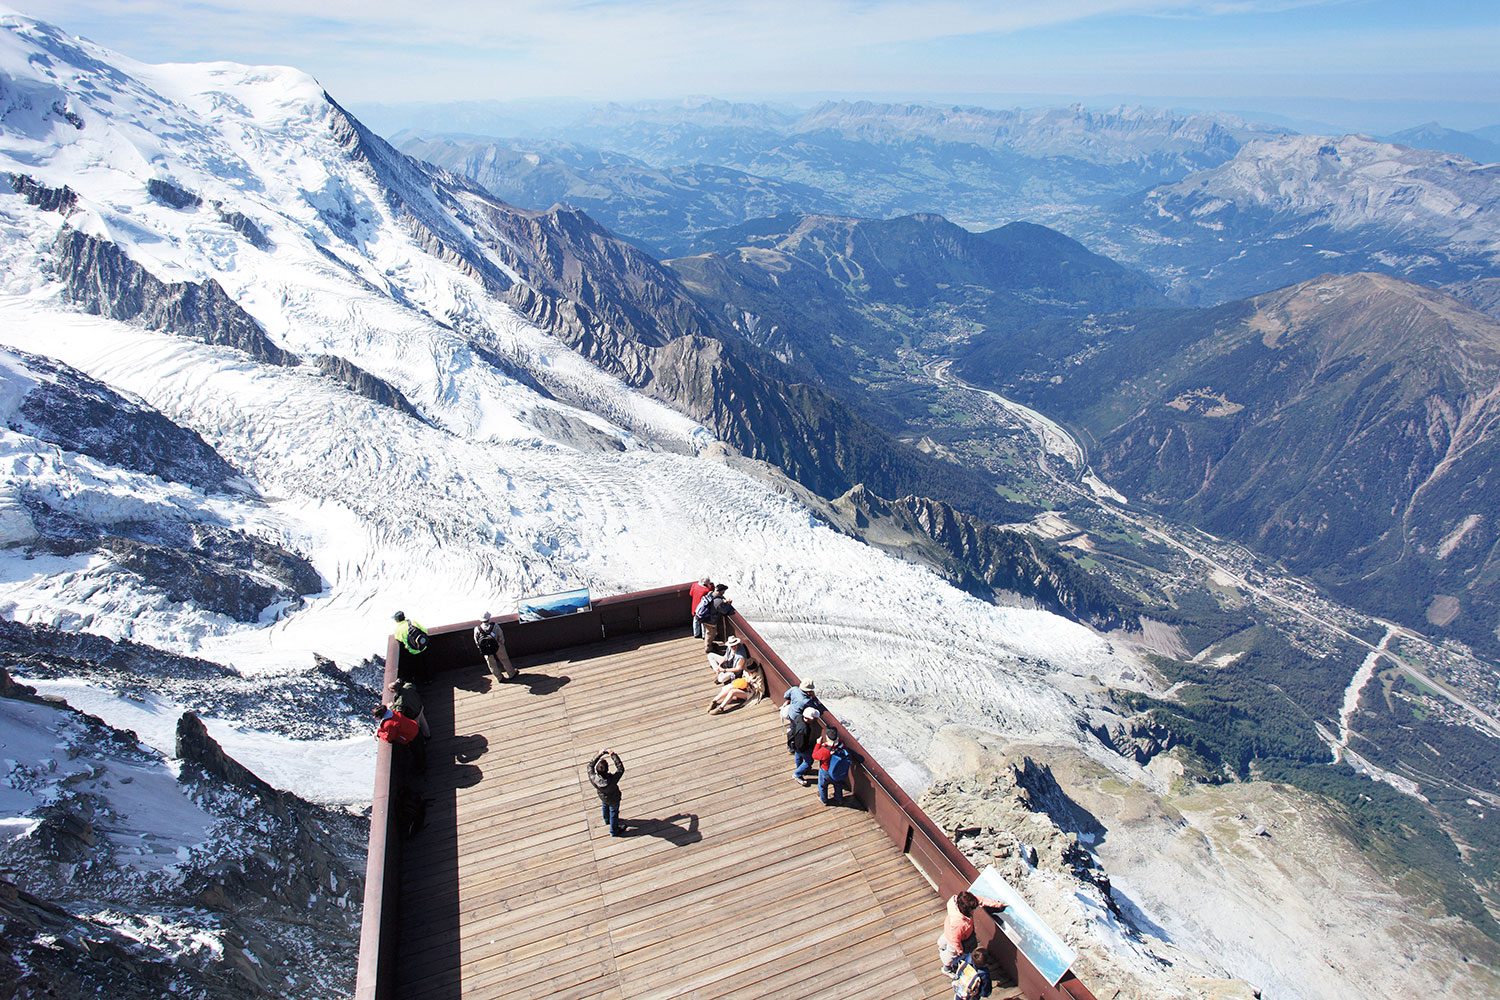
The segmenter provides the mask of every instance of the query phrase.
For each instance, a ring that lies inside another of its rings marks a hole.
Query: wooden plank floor
[[[938,895],[869,817],[857,808],[823,808],[814,790],[795,785],[779,721],[770,700],[719,717],[705,714],[714,691],[700,643],[681,631],[620,638],[526,662],[517,681],[496,685],[482,666],[447,673],[423,691],[433,736],[422,794],[430,800],[427,826],[404,846],[399,997],[423,999],[767,997],[783,1000],[952,997],[933,944],[942,922]],[[605,745],[625,761],[621,816],[629,824],[626,837],[609,838],[585,766]]]

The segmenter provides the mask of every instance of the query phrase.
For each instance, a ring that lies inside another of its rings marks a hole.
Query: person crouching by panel
[[[601,799],[603,820],[608,825],[610,836],[622,836],[625,828],[618,818],[621,796],[618,784],[624,773],[624,767],[618,755],[606,748],[601,750],[589,764],[589,778]]]
[[[478,625],[473,629],[473,638],[490,671],[497,683],[516,678],[517,672],[508,655],[502,630],[497,623],[492,621],[490,613],[485,611]]]
[[[404,748],[410,758],[413,770],[418,775],[426,772],[426,754],[425,741],[421,734],[420,727],[417,721],[382,704],[373,711],[378,723],[375,736],[397,747]]]

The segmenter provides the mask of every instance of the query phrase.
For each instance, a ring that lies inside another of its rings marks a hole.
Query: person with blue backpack
[[[835,727],[829,723],[818,746],[813,752],[813,759],[819,763],[818,789],[820,801],[826,806],[843,804],[844,785],[851,768],[851,754]],[[833,789],[831,802],[828,789]]]

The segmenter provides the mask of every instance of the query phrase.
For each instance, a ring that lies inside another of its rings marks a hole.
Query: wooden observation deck
[[[719,716],[705,714],[714,686],[699,641],[689,637],[686,586],[599,601],[589,613],[532,623],[505,622],[507,643],[521,676],[504,684],[493,682],[469,639],[472,623],[434,630],[422,687],[431,734],[426,775],[414,776],[381,744],[356,997],[425,1000],[552,998],[774,997],[783,1000],[952,997],[935,955],[945,896],[969,884],[974,870],[869,756],[851,777],[858,800],[841,808],[822,807],[815,789],[796,785],[775,706],[795,677],[744,621],[734,623],[767,673],[770,698]],[[986,919],[978,929],[1019,988],[996,987],[995,996],[1093,1000],[1076,978],[1048,987]],[[585,766],[606,745],[626,763],[621,812],[627,835],[609,837]],[[426,826],[404,841],[397,833],[398,804],[410,791],[427,800]],[[387,675],[413,664],[391,643]]]

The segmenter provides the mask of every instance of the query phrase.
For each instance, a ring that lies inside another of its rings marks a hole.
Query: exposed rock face
[[[1231,161],[1126,199],[1110,209],[1103,224],[1087,223],[1093,243],[1115,258],[1132,262],[1161,277],[1176,299],[1190,303],[1213,304],[1309,279],[1326,272],[1376,271],[1431,283],[1500,276],[1496,248],[1500,233],[1500,164],[1483,165],[1444,153],[1387,144],[1356,135],[1338,137],[1290,136],[1246,143]]]
[[[199,658],[184,656],[136,642],[0,619],[0,697],[21,697],[31,689],[8,679],[12,674],[36,680],[70,678],[138,700],[153,696],[187,707],[206,717],[236,719],[246,726],[299,739],[339,739],[368,730],[368,711],[378,701],[382,672],[378,662],[347,673],[328,663],[272,676],[243,677],[230,666]]]
[[[92,549],[107,552],[118,565],[164,593],[169,601],[194,605],[244,621],[255,621],[266,608],[281,602],[298,602],[302,595],[322,590],[322,578],[304,557],[271,543],[224,526],[171,518],[158,521],[125,521],[97,525],[48,506],[46,496],[22,495],[44,548],[64,556]]]
[[[316,360],[317,368],[322,374],[337,379],[359,395],[418,419],[425,419],[398,389],[378,377],[374,376],[345,359],[328,355],[319,355]]]
[[[15,411],[24,422],[12,420],[10,429],[21,430],[66,449],[86,454],[105,462],[207,490],[224,490],[228,481],[236,477],[238,472],[196,433],[182,427],[140,400],[125,397],[73,368],[47,358],[13,350],[0,353],[14,358],[37,378]]]
[[[898,500],[884,500],[861,485],[834,501],[833,508],[847,517],[840,528],[861,540],[901,556],[926,562],[958,585],[992,599],[1002,592],[1028,599],[1045,608],[1088,623],[1104,631],[1135,627],[1131,616],[1119,606],[1120,598],[1108,583],[1081,570],[1040,539],[1002,528],[959,512],[943,502],[910,495]],[[912,544],[925,539],[933,544]]]
[[[243,236],[257,249],[268,250],[273,247],[273,243],[260,227],[247,216],[240,212],[232,210],[226,210],[221,203],[215,202],[215,207],[221,220]]]
[[[77,205],[77,194],[66,186],[54,189],[41,184],[29,176],[20,174],[8,174],[12,190],[43,211],[55,211],[66,215]]]
[[[185,992],[188,986],[224,988],[229,985],[215,976],[203,984],[195,983],[169,958],[146,955],[138,941],[88,917],[78,915],[22,889],[14,883],[0,877],[0,978],[8,984],[8,996],[19,998],[105,996],[145,1000],[171,995],[206,995],[197,991]]]
[[[50,781],[59,786],[46,803],[13,818],[29,825],[0,844],[7,879],[0,881],[0,973],[9,988],[5,995],[26,998],[103,995],[142,1000],[168,995],[233,1000],[273,995],[314,1000],[350,992],[353,981],[367,820],[279,793],[224,754],[191,713],[178,725],[183,764],[176,776],[154,752],[88,716],[54,705],[0,702],[10,753],[4,779],[20,801],[34,802]]]
[[[165,204],[177,209],[198,208],[202,203],[201,197],[170,182],[159,178],[153,178],[147,181],[147,188],[152,197]]]
[[[163,330],[211,344],[234,347],[265,363],[286,366],[298,365],[298,358],[276,346],[254,320],[231,300],[215,279],[200,283],[168,283],[158,280],[112,243],[65,227],[60,231],[54,249],[54,259],[67,296],[88,313],[128,322],[139,322],[148,329]]]

